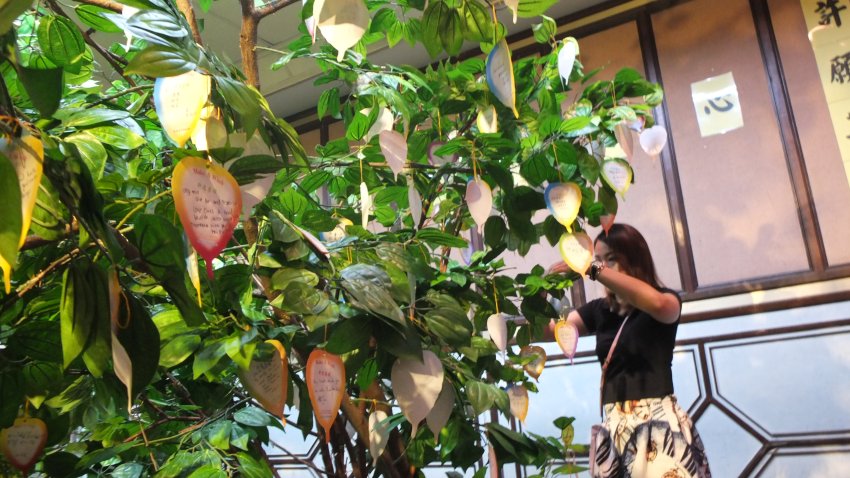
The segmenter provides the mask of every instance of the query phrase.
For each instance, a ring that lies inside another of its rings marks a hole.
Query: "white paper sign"
[[[743,117],[737,89],[732,72],[723,74],[697,82],[691,84],[692,97],[702,138],[704,137],[721,134],[743,127]]]

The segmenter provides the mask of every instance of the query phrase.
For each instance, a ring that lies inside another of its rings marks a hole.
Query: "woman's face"
[[[609,247],[609,246],[602,241],[597,241],[594,246],[595,260],[602,262],[606,267],[623,273],[626,272],[618,261],[616,255]]]

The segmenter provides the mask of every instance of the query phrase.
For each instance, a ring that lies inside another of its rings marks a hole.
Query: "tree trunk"
[[[245,12],[243,9],[242,23],[240,35],[240,46],[242,61],[242,68],[246,78],[246,82],[258,90],[260,89],[260,84],[258,64],[255,47],[257,43],[259,19],[251,12]]]

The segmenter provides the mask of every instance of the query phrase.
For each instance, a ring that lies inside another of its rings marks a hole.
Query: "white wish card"
[[[743,116],[737,88],[732,73],[728,72],[724,74],[693,83],[691,85],[692,96],[701,136],[705,137],[725,133],[743,127]]]

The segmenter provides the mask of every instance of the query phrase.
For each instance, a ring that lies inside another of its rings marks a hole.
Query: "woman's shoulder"
[[[675,296],[679,303],[681,304],[682,302],[681,296],[678,291],[662,286],[657,286],[656,289],[660,292],[665,294],[669,294]]]

